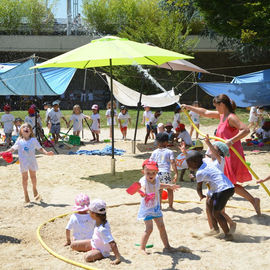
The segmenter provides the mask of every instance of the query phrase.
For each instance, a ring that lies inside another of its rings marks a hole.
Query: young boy
[[[185,126],[184,124],[179,124],[179,125],[176,129],[176,141],[178,142],[179,138],[180,139],[185,142],[186,146],[188,147],[192,145],[192,140],[190,134],[186,131]]]
[[[51,109],[51,104],[48,102],[44,102],[43,107],[44,105],[44,110],[46,111],[45,120],[46,124],[47,123],[48,115],[52,108]],[[48,124],[48,128],[50,129],[51,128],[51,124],[49,122]]]
[[[145,139],[145,144],[147,144],[147,141],[151,131],[153,131],[156,136],[157,134],[157,125],[158,119],[160,116],[161,115],[161,111],[160,110],[156,110],[154,114],[150,117],[149,124],[147,126],[147,133]]]
[[[138,216],[138,220],[144,220],[145,226],[145,230],[141,240],[140,249],[144,254],[149,255],[145,250],[147,242],[152,232],[153,228],[153,220],[154,220],[159,230],[161,239],[164,245],[164,250],[171,252],[177,251],[173,248],[169,244],[168,238],[163,219],[163,215],[160,206],[160,201],[159,188],[171,188],[173,192],[173,190],[180,187],[176,185],[160,184],[159,180],[157,176],[158,170],[158,166],[155,161],[145,160],[142,165],[143,171],[144,176],[139,181],[141,185],[141,190],[146,194],[154,193],[155,195],[152,200],[147,202],[146,197],[142,197],[139,211]]]
[[[53,107],[49,113],[47,118],[47,122],[46,123],[48,127],[49,122],[51,122],[51,126],[50,133],[52,133],[53,139],[54,137],[55,145],[58,141],[60,132],[60,122],[61,118],[64,120],[68,128],[68,123],[66,119],[62,114],[59,108],[59,101],[55,101],[52,103]]]
[[[4,128],[4,132],[6,137],[6,145],[9,146],[11,145],[11,141],[13,128],[13,125],[15,118],[10,112],[11,110],[11,106],[7,104],[6,104],[3,109],[4,109],[4,113],[1,118],[2,127]]]
[[[175,184],[178,177],[178,172],[177,170],[174,156],[173,151],[167,148],[169,138],[167,134],[165,133],[158,133],[156,136],[156,140],[158,145],[158,149],[154,150],[150,158],[151,161],[153,161],[157,162],[159,170],[158,175],[159,180],[161,184]],[[168,194],[169,208],[173,210],[173,191],[172,189],[168,189]],[[174,171],[174,177],[172,180],[171,175],[171,166]],[[163,190],[161,188],[160,191],[160,197],[161,195]]]
[[[201,200],[206,197],[202,192],[202,187],[203,181],[209,185],[212,196],[208,202],[209,212],[213,221],[214,230],[218,230],[217,222],[219,224],[223,231],[225,235],[225,240],[229,241],[233,241],[233,237],[229,231],[229,227],[225,218],[222,213],[222,211],[225,207],[229,199],[234,193],[234,187],[230,180],[225,176],[223,172],[219,169],[211,162],[203,162],[203,155],[197,151],[191,150],[187,155],[186,159],[188,166],[191,170],[197,170],[196,174],[197,186],[197,192]]]

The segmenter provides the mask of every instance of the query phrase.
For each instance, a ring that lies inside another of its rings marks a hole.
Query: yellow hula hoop
[[[40,230],[48,223],[53,222],[58,218],[62,218],[75,212],[70,212],[52,218],[39,225],[36,231],[37,237],[40,243],[45,250],[58,259],[70,264],[84,269],[93,270],[99,270],[99,269],[74,261],[58,254],[51,249],[43,240],[40,234]],[[116,207],[125,206],[138,205],[141,203],[137,202],[135,203],[126,203],[108,206],[108,208],[112,208]],[[187,201],[181,200],[174,200],[174,202],[179,203],[190,203],[203,204],[203,202],[197,201],[193,201],[185,200]],[[226,205],[227,208],[232,208],[245,210],[254,211],[254,209],[234,206]],[[270,209],[265,209],[260,212],[270,212]],[[163,203],[169,201],[162,201]]]
[[[241,161],[255,178],[256,179],[258,180],[259,178],[256,174],[252,169],[245,161],[235,148],[232,146],[230,147],[232,150]],[[183,111],[194,128],[201,136],[206,137],[206,135],[202,133],[194,123],[191,118],[186,109],[183,110]],[[225,140],[221,138],[214,136],[208,137],[211,139],[217,140],[222,142],[225,143]],[[264,183],[260,183],[261,187],[262,186],[269,196],[270,196],[270,192],[267,187],[266,187]]]

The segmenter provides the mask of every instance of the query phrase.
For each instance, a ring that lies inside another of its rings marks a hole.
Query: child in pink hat
[[[92,123],[90,128],[92,133],[93,139],[90,141],[94,141],[99,142],[100,126],[100,121],[99,108],[97,104],[93,104],[92,107],[92,112],[93,112],[91,116]]]
[[[95,220],[90,217],[88,210],[90,204],[90,200],[88,195],[82,193],[77,195],[75,199],[75,205],[72,209],[76,211],[76,213],[72,214],[68,223],[66,227],[66,242],[65,246],[70,245],[72,249],[79,251],[87,251],[86,245],[92,237],[94,229],[96,223]],[[72,229],[73,237],[71,242],[70,232]]]

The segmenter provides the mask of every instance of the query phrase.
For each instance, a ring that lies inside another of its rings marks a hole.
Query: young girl
[[[93,104],[95,105],[92,105],[92,110],[93,112],[91,116],[92,122],[91,126],[91,130],[93,138],[91,141],[95,141],[99,142],[100,126],[100,121],[99,108],[97,104]]]
[[[96,221],[96,225],[94,231],[91,241],[88,242],[88,251],[85,255],[85,260],[88,262],[93,262],[110,256],[110,251],[112,250],[116,258],[111,264],[119,264],[121,261],[120,253],[119,253],[116,242],[114,240],[113,236],[111,235],[111,231],[109,223],[106,218],[106,203],[99,199],[91,201],[89,208],[91,218]]]
[[[157,132],[157,125],[158,119],[160,116],[161,115],[161,111],[160,110],[156,110],[154,114],[150,117],[149,124],[147,126],[147,131],[145,139],[145,144],[147,144],[147,141],[151,131],[153,131],[156,136]]]
[[[28,170],[29,172],[32,183],[33,188],[33,192],[35,200],[40,201],[41,197],[38,192],[36,187],[37,183],[36,174],[38,167],[35,156],[35,151],[36,149],[42,153],[46,155],[54,155],[53,151],[48,152],[43,148],[41,146],[35,137],[32,128],[30,124],[26,123],[21,126],[20,130],[19,137],[16,142],[7,152],[12,152],[11,153],[18,149],[18,153],[20,165],[20,170],[22,174],[22,182],[24,193],[25,203],[29,203],[30,201],[27,189],[28,179]]]
[[[123,136],[123,139],[126,140],[127,130],[128,124],[131,124],[131,118],[126,107],[125,106],[121,106],[120,108],[120,112],[118,116],[118,120],[120,129]]]
[[[79,105],[74,105],[73,108],[73,113],[70,118],[70,122],[69,120],[68,125],[69,126],[71,121],[73,121],[73,135],[78,136],[80,136],[80,133],[83,128],[83,122],[82,122],[84,118],[90,119],[92,118],[86,115],[81,112],[81,109]]]
[[[150,160],[157,162],[159,170],[158,175],[159,180],[161,184],[175,184],[177,180],[178,176],[178,172],[177,170],[174,156],[173,151],[167,148],[169,137],[166,133],[158,133],[156,137],[158,147],[151,155]],[[173,190],[169,188],[168,190],[168,194],[169,208],[173,210]],[[174,171],[174,177],[172,180],[171,175],[171,166]],[[160,191],[160,197],[161,195],[163,190],[161,188]]]
[[[148,240],[152,232],[153,228],[153,219],[157,226],[160,233],[160,236],[164,246],[164,251],[173,252],[177,249],[172,248],[169,243],[168,238],[163,219],[163,215],[160,206],[160,194],[159,192],[160,188],[170,188],[173,190],[178,188],[181,186],[165,184],[160,184],[159,180],[157,176],[158,170],[158,166],[155,161],[145,160],[142,165],[144,175],[139,181],[141,185],[141,190],[147,195],[144,197],[142,197],[138,215],[138,220],[144,220],[145,226],[145,230],[141,240],[140,251],[147,255],[148,255],[145,249]],[[146,199],[150,193],[154,193],[154,198],[148,201]]]
[[[107,110],[105,116],[106,114],[107,121],[107,125],[110,126],[110,138],[112,138],[112,126],[111,111],[111,103],[110,100],[107,104]],[[116,123],[116,119],[118,114],[117,113],[116,108],[116,104],[117,103],[113,102],[114,119],[114,126]]]
[[[178,126],[180,123],[180,115],[181,109],[179,105],[177,105],[174,112],[174,117],[173,122],[172,126],[173,124],[173,129],[175,130]]]
[[[66,227],[66,242],[65,246],[70,245],[72,249],[79,251],[89,251],[85,249],[92,237],[95,225],[95,220],[92,219],[88,213],[90,201],[89,197],[85,194],[81,194],[77,195],[75,199],[75,205],[72,209],[79,212],[72,214],[68,223]],[[70,233],[71,229],[73,232],[73,238],[71,242]]]
[[[189,114],[196,127],[199,128],[200,124],[200,115],[192,111],[191,110]],[[192,106],[197,107],[199,107],[199,105],[198,101],[194,101],[192,105]],[[190,136],[191,138],[194,130],[194,129],[193,125],[191,125]],[[196,130],[196,139],[198,139],[198,133]]]
[[[258,106],[251,106],[250,108],[250,112],[248,121],[249,123],[248,128],[252,128],[253,130],[253,132],[255,132],[258,126],[258,119],[257,112]]]

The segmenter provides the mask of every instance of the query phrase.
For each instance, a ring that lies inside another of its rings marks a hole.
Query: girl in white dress
[[[38,167],[35,155],[35,151],[36,149],[40,152],[46,155],[54,155],[53,151],[48,152],[42,147],[34,136],[34,134],[31,125],[26,123],[21,126],[20,130],[19,137],[14,145],[7,151],[12,153],[16,150],[18,150],[18,153],[20,165],[20,169],[22,176],[22,182],[24,193],[25,203],[30,203],[30,201],[27,189],[28,181],[28,170],[32,182],[33,192],[35,200],[40,201],[41,197],[38,192],[36,186],[37,185],[36,172],[38,169]]]
[[[93,138],[91,141],[95,141],[99,142],[100,126],[100,121],[99,108],[97,104],[93,104],[95,105],[92,105],[92,109],[93,113],[91,116],[92,122],[91,126],[91,130]]]

